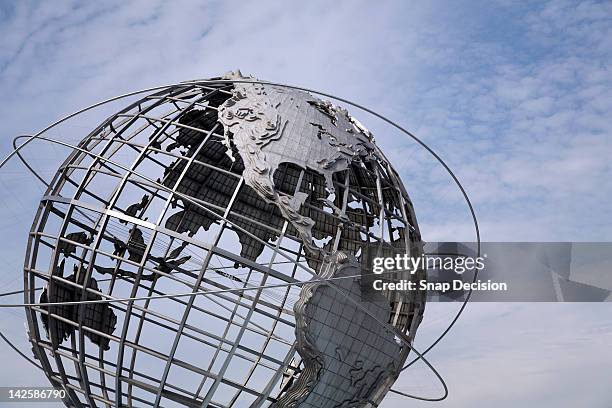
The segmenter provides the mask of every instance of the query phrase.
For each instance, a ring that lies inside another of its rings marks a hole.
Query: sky
[[[458,176],[473,202],[484,241],[610,241],[612,237],[612,121],[612,2],[539,1],[528,2],[498,1],[364,2],[190,2],[56,2],[0,1],[0,153],[8,154],[14,135],[35,132],[62,116],[106,98],[142,88],[219,75],[238,68],[261,79],[302,86],[341,96],[377,111],[404,126],[433,148]],[[522,406],[561,407],[610,407],[612,397],[604,385],[612,373],[610,304],[472,304],[451,335],[430,356],[449,383],[450,397],[439,407]],[[451,179],[431,157],[407,137],[354,108],[350,111],[374,131],[377,142],[400,174],[413,201],[423,238],[430,241],[474,240],[474,229],[465,203]],[[0,181],[5,190],[0,231],[7,237],[31,221],[40,189],[15,162],[0,171]],[[23,240],[8,241],[0,251],[6,263],[0,279],[0,290],[19,289],[25,234]],[[425,346],[440,332],[454,309],[447,305],[429,305],[416,345]],[[5,347],[1,352],[18,370],[0,373],[0,384],[22,381],[44,383],[42,376],[22,363]],[[73,120],[55,135],[78,141],[104,117],[104,110]],[[65,152],[46,146],[27,150],[43,174],[51,172]],[[398,388],[410,393],[413,385],[435,395],[439,391],[431,375],[406,372],[397,382]],[[0,328],[25,345],[21,311],[0,311]],[[382,407],[404,407],[409,403],[390,395]]]

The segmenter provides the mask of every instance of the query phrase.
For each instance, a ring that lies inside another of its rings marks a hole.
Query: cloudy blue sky
[[[0,2],[0,152],[7,155],[13,135],[34,132],[67,113],[106,98],[140,88],[218,75],[237,68],[263,79],[299,85],[333,93],[377,110],[414,132],[442,156],[464,184],[475,205],[484,241],[611,241],[612,227],[612,2],[543,1],[539,2],[490,1],[414,2],[181,2],[37,2],[4,0]],[[544,407],[612,407],[612,394],[607,386],[612,375],[612,308],[607,304],[520,304],[510,305],[472,304],[452,335],[432,354],[432,360],[450,384],[450,398],[439,407],[537,406]],[[413,199],[423,234],[426,240],[471,240],[474,235],[465,204],[445,173],[412,141],[364,115],[362,121],[376,131],[377,141],[399,171]],[[1,230],[3,238],[29,223],[36,203],[26,198],[41,188],[22,177],[16,163],[0,174],[3,189]],[[0,291],[20,287],[23,243],[12,240],[1,249],[5,267],[0,278]],[[16,370],[0,370],[0,383],[9,385],[43,383],[42,376],[23,364],[3,345],[2,355]],[[417,345],[424,346],[441,330],[451,311],[447,305],[430,305]],[[439,392],[431,376],[422,370],[400,376],[397,387],[405,391]],[[0,329],[24,344],[21,311],[0,311]],[[49,148],[29,152],[44,173],[63,153]],[[65,138],[79,139],[97,123],[81,117],[67,125]],[[390,396],[382,407],[422,406]]]

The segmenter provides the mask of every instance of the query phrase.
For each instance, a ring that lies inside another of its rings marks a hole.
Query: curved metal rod
[[[14,156],[24,147],[44,133],[62,123],[80,114],[113,101],[143,93],[184,84],[174,84],[172,85],[167,85],[148,88],[137,91],[131,92],[110,98],[96,103],[72,113],[56,121],[34,135],[33,135],[16,149],[6,156],[0,163],[0,169]]]
[[[20,151],[18,151],[17,146],[17,140],[24,138],[32,137],[32,135],[21,135],[14,137],[12,142],[13,148],[17,156],[23,164],[41,183],[47,187],[51,186],[43,177],[38,174],[29,163],[22,155]]]
[[[23,358],[30,363],[41,370],[43,370],[42,366],[37,363],[26,355],[9,339],[3,334],[1,330],[0,331],[0,338],[1,338],[16,352]]]
[[[367,276],[369,274],[357,274],[338,277],[326,278],[320,278],[304,281],[287,282],[279,284],[272,284],[253,286],[241,287],[213,290],[202,290],[193,292],[184,292],[171,294],[149,295],[135,297],[115,298],[101,292],[95,293],[108,298],[102,299],[78,300],[74,301],[34,303],[10,303],[0,304],[0,308],[48,307],[49,306],[67,306],[89,304],[100,304],[119,303],[131,301],[151,300],[158,299],[187,297],[192,296],[208,296],[223,293],[238,293],[246,291],[261,289],[282,288],[313,283],[321,283],[340,280],[356,278],[363,276]],[[378,276],[386,274],[396,273],[396,271],[387,271],[376,275]],[[11,291],[10,295],[18,294]],[[22,293],[23,291],[17,292]]]

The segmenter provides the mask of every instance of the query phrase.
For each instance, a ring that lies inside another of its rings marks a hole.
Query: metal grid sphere
[[[355,286],[338,283],[318,291],[311,283],[307,300],[303,283],[317,277],[340,277],[340,265],[349,258],[358,273],[368,270],[368,256],[400,252],[420,256],[421,242],[411,202],[398,176],[366,130],[345,111],[302,91],[248,82],[234,74],[235,83],[189,82],[146,96],[106,120],[81,142],[58,170],[41,202],[30,233],[25,266],[26,303],[45,303],[115,299],[208,291],[208,295],[26,308],[32,347],[52,384],[67,389],[67,406],[287,406],[296,401],[305,406],[332,406],[344,402],[332,395],[294,397],[318,358],[323,369],[351,367],[380,357],[375,349],[356,362],[347,361],[354,349],[308,356],[308,343],[326,339],[302,331],[322,324],[343,302],[337,290],[356,297]],[[338,324],[350,328],[354,345],[376,327],[375,314],[412,340],[422,317],[425,296],[385,292],[373,308],[361,310],[360,324],[336,314]],[[370,381],[365,375],[356,380],[370,385],[361,405],[380,401],[394,380],[395,368]],[[410,350],[396,341],[400,368]],[[28,288],[45,287],[39,299]],[[331,307],[321,308],[326,297],[331,297]],[[321,389],[330,390],[333,384],[323,384]],[[331,153],[324,161],[316,156]],[[315,385],[305,390],[313,395]]]

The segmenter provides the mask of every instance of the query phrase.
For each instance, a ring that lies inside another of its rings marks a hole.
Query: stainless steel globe
[[[371,290],[371,257],[403,253],[421,256],[422,245],[412,204],[397,173],[374,142],[372,134],[345,110],[298,89],[263,83],[234,72],[223,77],[185,83],[148,95],[108,118],[83,139],[58,170],[42,199],[30,232],[25,265],[26,302],[50,305],[26,307],[32,349],[53,385],[67,390],[67,406],[314,407],[376,406],[391,387],[407,357],[424,312],[424,292],[383,292]],[[423,279],[425,271],[414,273],[399,272],[381,277],[386,280]],[[45,286],[40,298],[28,289]]]

